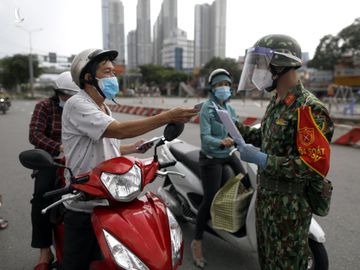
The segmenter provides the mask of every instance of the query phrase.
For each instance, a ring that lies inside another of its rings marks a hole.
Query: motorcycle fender
[[[176,198],[174,198],[170,192],[165,189],[161,187],[159,187],[157,191],[157,194],[165,204],[171,211],[175,216],[179,216],[183,214],[181,206],[179,202]]]
[[[159,270],[168,269],[172,269],[172,262],[171,243],[168,219],[165,206],[162,201],[153,194],[149,192],[140,198],[128,203],[118,203],[109,207],[96,207],[93,212],[92,217],[93,227],[101,249],[108,265],[113,265],[113,269],[119,268],[113,258],[104,236],[103,229],[109,233],[125,246],[141,260],[150,269]]]
[[[170,171],[176,171],[185,174],[185,179],[179,176],[175,175],[170,175],[169,177],[172,183],[175,187],[178,192],[184,196],[186,196],[187,193],[192,192],[197,193],[195,194],[203,195],[203,189],[201,181],[195,174],[180,162],[178,162],[174,167],[170,168],[167,169]]]
[[[319,243],[325,243],[326,240],[325,233],[317,221],[312,217],[310,226],[309,231],[309,238],[310,238],[315,241]]]

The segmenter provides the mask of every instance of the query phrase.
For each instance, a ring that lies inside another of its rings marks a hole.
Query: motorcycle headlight
[[[111,253],[117,264],[119,266],[126,270],[149,270],[149,268],[135,255],[128,249],[119,241],[108,232],[107,231],[103,229],[103,232],[108,246],[111,252]]]
[[[5,101],[2,97],[0,100],[0,102],[4,102]]]
[[[141,186],[142,178],[141,169],[135,164],[127,173],[123,174],[115,174],[104,172],[101,175],[100,179],[114,199],[119,201],[123,201],[127,202],[132,200],[138,196],[141,192]]]
[[[181,257],[181,249],[183,236],[182,238],[182,232],[180,227],[174,216],[168,208],[166,208],[167,212],[167,215],[169,223],[171,240],[172,254],[172,266],[174,267]]]

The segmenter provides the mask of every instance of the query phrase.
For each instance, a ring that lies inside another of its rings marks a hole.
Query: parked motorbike
[[[168,176],[172,174],[180,175],[179,173],[168,171],[164,172],[159,169],[173,166],[174,162],[159,163],[156,152],[158,146],[179,136],[184,128],[183,124],[170,124],[165,128],[163,136],[154,149],[155,154],[152,158],[140,159],[132,157],[118,157],[107,160],[99,164],[89,172],[78,176],[73,176],[71,170],[63,165],[56,163],[48,153],[39,149],[35,149],[22,152],[19,157],[21,164],[27,168],[38,170],[54,166],[68,171],[71,176],[69,185],[59,189],[46,193],[45,196],[58,196],[68,194],[42,210],[44,213],[65,201],[85,199],[89,197],[107,199],[109,206],[95,206],[92,215],[92,225],[104,258],[91,263],[90,269],[95,270],[105,269],[154,270],[177,269],[182,262],[183,254],[183,239],[181,229],[173,214],[159,198],[151,192],[141,193],[146,185],[150,183],[158,176]],[[57,259],[60,265],[62,260],[63,240],[63,223],[59,222],[54,228],[54,243]]]
[[[167,176],[162,187],[158,188],[158,194],[175,215],[179,221],[195,223],[196,217],[203,195],[203,189],[200,177],[199,158],[200,148],[192,145],[180,140],[175,140],[166,144],[160,149],[159,160],[162,162],[167,162],[176,161],[175,165],[167,169],[187,175],[184,180],[175,174]],[[257,177],[257,166],[253,164],[241,161],[243,168],[243,174],[247,175],[250,181],[251,185],[255,191],[252,197],[247,213],[245,225],[236,232],[232,233],[222,230],[213,229],[211,221],[209,219],[207,231],[237,247],[248,250],[253,252],[257,252],[257,246],[255,222],[255,208]],[[319,270],[328,269],[328,258],[326,250],[324,246],[325,240],[325,234],[321,227],[314,218],[312,218],[309,233],[309,244],[311,251],[311,255],[308,259],[308,269]],[[226,175],[233,176],[234,172],[229,165],[224,168]]]
[[[5,98],[1,97],[0,100],[0,111],[2,111],[4,115],[5,113],[6,115],[6,113],[8,110],[11,104],[10,100],[7,98]]]

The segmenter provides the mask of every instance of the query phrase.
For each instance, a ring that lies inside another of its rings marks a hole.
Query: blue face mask
[[[230,98],[231,94],[230,87],[228,86],[223,86],[215,88],[215,90],[214,94],[216,98],[220,101],[225,101]]]
[[[116,95],[119,91],[119,86],[118,81],[116,77],[106,77],[104,78],[100,78],[102,79],[97,78],[99,87],[102,91],[107,99],[111,100],[111,99],[115,98]]]

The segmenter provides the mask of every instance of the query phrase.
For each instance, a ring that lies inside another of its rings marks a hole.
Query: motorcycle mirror
[[[184,129],[184,124],[182,123],[169,123],[165,128],[164,133],[164,137],[166,141],[171,141],[178,137],[183,131]]]
[[[25,167],[29,169],[37,170],[54,167],[56,164],[53,160],[52,156],[47,152],[41,149],[31,149],[33,150],[28,150],[24,151],[19,154],[19,160],[21,164]]]

